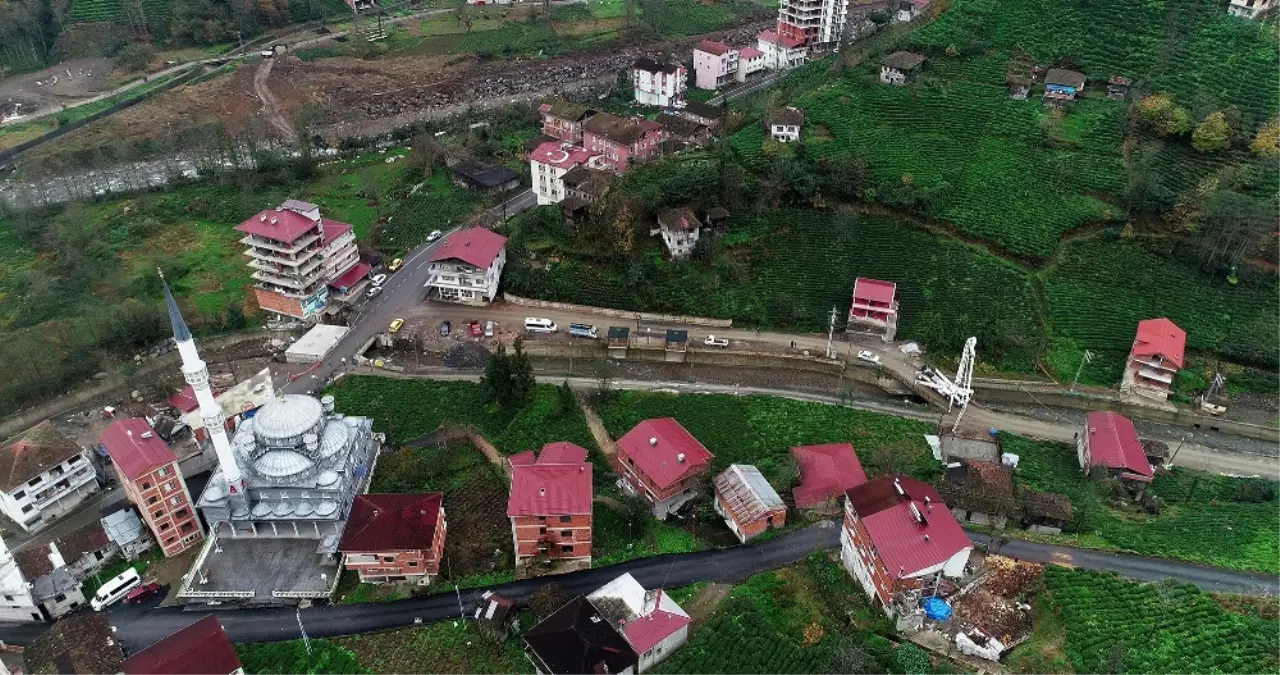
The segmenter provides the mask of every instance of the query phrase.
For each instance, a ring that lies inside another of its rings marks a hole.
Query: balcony
[[[94,479],[94,472],[91,467],[85,466],[64,478],[49,488],[33,496],[32,503],[36,509],[42,509],[74,490]]]
[[[319,232],[313,232],[302,236],[287,244],[282,242],[253,235],[247,235],[238,242],[248,247],[263,248],[287,254],[295,254],[309,248],[321,239]]]
[[[455,288],[460,289],[482,289],[487,286],[483,276],[436,275],[430,275],[426,283],[427,286]]]
[[[317,288],[324,283],[319,273],[304,276],[281,274],[260,269],[252,274],[252,278],[262,283],[279,286],[290,289],[296,292],[303,292]],[[318,264],[312,270],[318,270]]]
[[[307,249],[295,255],[286,255],[280,254],[270,249],[254,247],[244,251],[244,255],[256,260],[260,260],[288,266],[297,266],[302,264],[313,258],[319,253],[320,249],[316,248]]]
[[[318,255],[299,267],[285,266],[258,259],[251,260],[249,264],[251,268],[284,278],[304,279],[315,276],[323,261]]]

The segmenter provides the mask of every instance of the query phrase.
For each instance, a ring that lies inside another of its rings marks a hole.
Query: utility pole
[[[1175,450],[1171,455],[1169,459],[1169,466],[1173,466],[1173,462],[1181,448],[1185,442],[1187,435],[1183,434],[1180,440],[1178,445]]]
[[[1083,354],[1082,358],[1074,377],[1073,382],[1070,388],[1070,391],[1074,391],[1076,387],[1084,365],[1092,361],[1093,355],[1090,350],[1086,349]]]
[[[829,319],[829,329],[826,350],[826,356],[830,359],[835,358],[832,344],[834,329],[834,325],[836,318],[836,307],[833,305]]]

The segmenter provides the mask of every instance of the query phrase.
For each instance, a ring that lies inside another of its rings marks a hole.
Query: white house
[[[29,429],[0,449],[0,511],[25,531],[30,532],[43,527],[47,522],[73,509],[99,488],[98,480],[88,452],[72,440],[56,430],[51,422],[46,421]]]
[[[664,244],[672,258],[677,259],[686,257],[691,254],[700,236],[701,223],[692,209],[687,207],[680,207],[659,212],[657,216],[658,230],[650,234],[660,233]]]
[[[929,0],[899,0],[894,18],[897,22],[908,22],[920,15],[929,4]]]
[[[774,140],[785,143],[799,140],[801,130],[806,116],[802,110],[792,107],[785,107],[773,111],[768,118],[770,137]]]
[[[738,67],[734,78],[739,82],[744,82],[751,78],[752,75],[764,71],[767,67],[766,59],[763,51],[753,47],[746,47],[740,50],[739,55]]]
[[[505,263],[505,248],[506,238],[482,227],[473,227],[453,233],[436,250],[430,259],[428,269],[429,275],[425,286],[429,298],[434,294],[441,300],[475,305],[490,303],[496,298],[502,269]]]
[[[666,63],[647,58],[638,58],[632,68],[633,92],[635,101],[643,105],[666,107],[681,107],[684,103],[687,81],[687,71],[684,66],[678,63]]]
[[[587,600],[612,624],[616,627],[639,658],[636,672],[644,673],[664,660],[687,642],[691,620],[688,614],[661,589],[647,591],[629,572],[617,578],[587,596]]]
[[[15,559],[5,543],[0,539],[0,622],[43,622],[45,619],[33,596],[31,586],[21,572]]]
[[[1272,4],[1272,0],[1230,0],[1228,8],[1228,12],[1233,15],[1251,19],[1257,18],[1260,13],[1269,9]]]
[[[570,170],[578,166],[585,165],[591,168],[602,168],[599,154],[590,152],[581,147],[562,142],[548,141],[540,145],[529,153],[532,187],[539,205],[557,204],[567,197],[563,176]]]
[[[807,55],[807,48],[802,41],[795,38],[779,34],[772,30],[767,30],[760,33],[757,40],[757,48],[761,52],[765,67],[775,70],[784,70],[794,68],[803,64]]]
[[[879,78],[882,83],[903,86],[908,83],[913,73],[927,58],[922,55],[903,51],[899,51],[882,58]]]

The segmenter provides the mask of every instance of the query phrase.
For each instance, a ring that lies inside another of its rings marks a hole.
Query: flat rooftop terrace
[[[178,597],[187,601],[218,600],[258,604],[269,603],[293,604],[298,598],[328,598],[339,573],[340,558],[316,552],[322,540],[312,538],[218,537],[215,544],[202,553]]]

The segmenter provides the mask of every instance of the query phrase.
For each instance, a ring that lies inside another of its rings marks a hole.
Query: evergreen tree
[[[507,395],[511,388],[511,380],[510,359],[506,352],[505,345],[499,344],[495,354],[491,356],[486,366],[486,371],[481,381],[481,385],[491,400],[495,400],[504,406]]]
[[[517,337],[514,344],[514,353],[510,360],[511,394],[511,399],[510,403],[514,406],[522,405],[528,401],[532,395],[536,382],[531,362],[523,349],[523,338]]]

